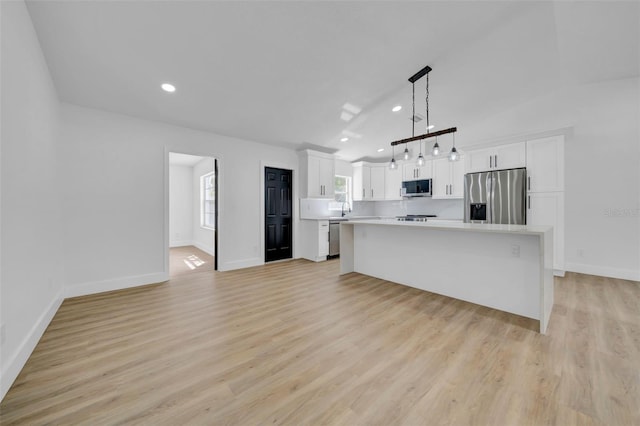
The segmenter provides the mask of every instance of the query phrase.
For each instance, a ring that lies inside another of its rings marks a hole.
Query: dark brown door
[[[292,171],[288,170],[266,167],[265,170],[265,262],[291,258],[292,256]]]

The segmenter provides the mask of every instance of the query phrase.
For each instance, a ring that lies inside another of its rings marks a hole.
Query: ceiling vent
[[[412,116],[414,117],[409,117],[409,119],[413,121],[415,123],[422,121],[425,117],[420,114],[416,114]]]

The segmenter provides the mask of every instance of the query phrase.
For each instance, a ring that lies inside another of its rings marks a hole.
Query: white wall
[[[4,334],[0,348],[0,399],[4,396],[31,353],[62,300],[63,272],[61,254],[61,220],[58,193],[57,141],[59,118],[59,105],[56,93],[24,2],[0,2],[1,26],[1,133],[2,149],[0,178],[2,214],[1,218],[0,281],[0,321],[4,327]]]
[[[200,182],[201,176],[205,175],[214,171],[214,158],[205,158],[193,166],[192,173],[192,193],[193,205],[192,209],[193,239],[193,245],[211,255],[215,255],[214,246],[214,231],[201,227],[201,220],[200,213],[201,205]]]
[[[294,151],[101,111],[62,103],[61,108],[62,126],[61,149],[62,196],[65,204],[64,228],[65,236],[64,257],[67,261],[67,295],[76,295],[161,281],[168,277],[169,220],[164,213],[169,207],[168,152],[176,152],[217,158],[219,162],[219,239],[218,266],[221,271],[262,264],[262,177],[264,164],[293,169],[295,177],[298,161]],[[76,177],[92,176],[91,180]],[[294,200],[298,190],[294,185]]]
[[[640,106],[638,102],[640,91],[640,80],[636,77],[573,87],[567,90],[531,100],[494,116],[487,117],[475,124],[460,125],[463,145],[486,142],[494,139],[515,140],[561,128],[567,128],[565,148],[566,174],[565,182],[566,264],[567,270],[592,274],[640,280]]]
[[[170,243],[170,247],[175,247],[192,245],[194,238],[194,202],[193,179],[193,167],[178,165],[170,165],[169,176],[170,223],[169,227]]]

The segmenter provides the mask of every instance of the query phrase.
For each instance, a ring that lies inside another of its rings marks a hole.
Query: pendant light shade
[[[394,148],[392,145],[392,158],[389,164],[389,169],[393,170],[397,169],[397,164],[395,160]]]
[[[424,166],[425,162],[424,155],[423,157],[422,150],[422,142],[420,142],[420,150],[418,158],[416,163],[418,167],[420,167]]]
[[[436,142],[435,142],[431,152],[433,156],[438,156],[440,152],[440,148],[436,137]]]
[[[411,157],[411,155],[407,147],[405,145],[405,149],[403,153],[403,159],[406,161],[410,159]]]
[[[449,161],[458,161],[460,157],[459,153],[458,152],[455,147],[455,132],[453,135],[453,145],[448,157]]]
[[[459,159],[459,154],[455,147],[452,147],[452,148],[449,154],[449,161],[458,161]]]

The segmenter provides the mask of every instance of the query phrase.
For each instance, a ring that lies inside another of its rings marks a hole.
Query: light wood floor
[[[203,251],[193,246],[183,246],[170,248],[170,258],[169,269],[171,278],[175,278],[182,275],[205,271],[214,272],[214,257]]]
[[[240,425],[266,424],[495,425],[579,424],[640,425],[640,283],[573,274],[556,282],[556,302],[547,337],[536,333],[533,321],[357,274],[339,277],[337,260],[317,264],[299,260],[224,273],[209,272],[180,276],[164,284],[65,300],[26,366],[0,406],[0,424],[195,424]]]

